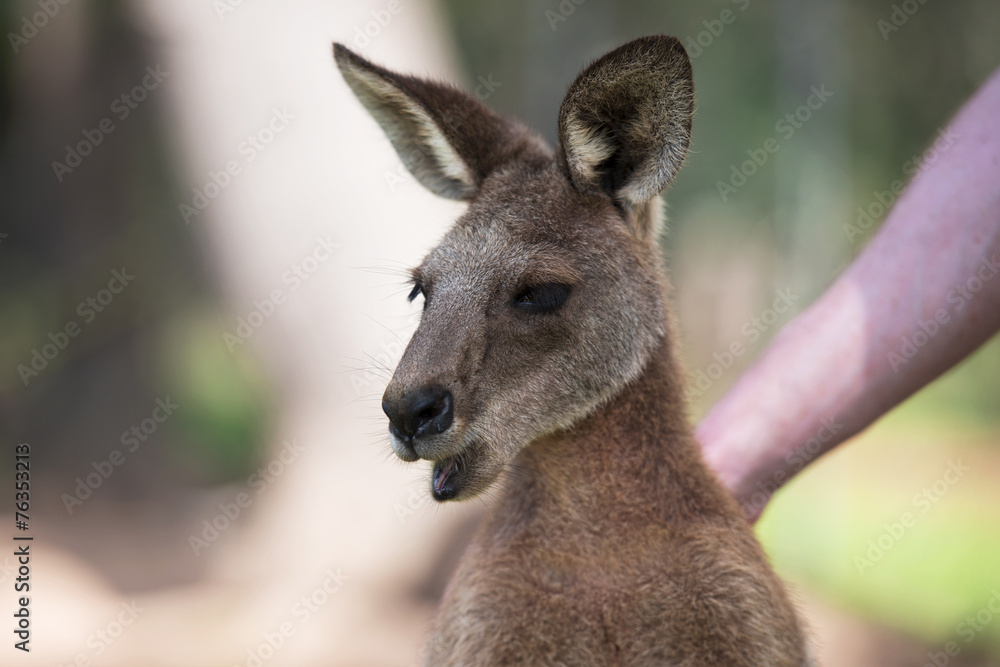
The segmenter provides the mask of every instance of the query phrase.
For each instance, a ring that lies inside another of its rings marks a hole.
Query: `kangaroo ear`
[[[683,47],[675,37],[649,36],[630,42],[603,56],[584,70],[569,88],[559,112],[560,162],[575,188],[583,194],[605,196],[633,211],[663,191],[674,178],[684,159],[689,145],[694,101],[691,63]]]
[[[451,86],[398,74],[372,64],[340,44],[334,44],[335,60],[347,83],[385,132],[408,170],[427,188],[437,194],[451,199],[468,200],[474,197],[484,179],[498,167],[521,155],[551,155],[548,148],[523,127],[491,111],[477,99]]]

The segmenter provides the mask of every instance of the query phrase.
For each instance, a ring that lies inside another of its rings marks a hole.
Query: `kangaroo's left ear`
[[[603,56],[584,70],[569,88],[559,113],[560,163],[575,188],[583,194],[607,197],[633,212],[658,195],[673,180],[685,157],[689,145],[694,102],[692,68],[685,50],[676,38],[665,36],[649,36],[630,42]]]

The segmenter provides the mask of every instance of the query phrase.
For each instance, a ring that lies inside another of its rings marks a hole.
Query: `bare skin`
[[[878,418],[962,360],[1000,330],[1000,137],[995,121],[1000,115],[1000,73],[998,69],[953,119],[945,132],[954,142],[916,175],[866,249],[814,305],[786,325],[762,357],[712,409],[696,429],[707,462],[740,502],[748,519],[758,518],[772,493],[805,465],[865,429]]]

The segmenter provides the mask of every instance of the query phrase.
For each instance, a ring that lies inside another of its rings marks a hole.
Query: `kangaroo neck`
[[[668,334],[664,337],[641,374],[608,403],[569,429],[538,440],[524,449],[515,463],[517,474],[511,475],[507,496],[511,501],[526,500],[530,504],[546,506],[552,511],[560,507],[574,513],[609,513],[634,510],[652,512],[665,517],[685,514],[705,505],[706,497],[717,497],[721,491],[702,461],[687,420],[681,377],[673,357]]]

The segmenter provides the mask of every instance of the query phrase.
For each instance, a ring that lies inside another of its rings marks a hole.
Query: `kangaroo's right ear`
[[[347,83],[385,132],[408,170],[427,188],[436,194],[452,199],[469,200],[477,193],[482,182],[493,170],[526,151],[548,153],[548,149],[523,127],[492,112],[477,99],[451,86],[398,74],[372,64],[340,44],[334,44],[335,60]]]
[[[694,102],[692,68],[684,48],[675,37],[651,36],[632,41],[605,55],[585,69],[572,84],[560,108],[559,121],[562,166],[576,189],[585,194],[608,197],[627,208],[636,209],[655,197],[672,181],[685,157],[689,145]]]

